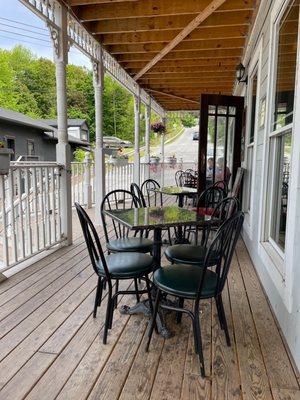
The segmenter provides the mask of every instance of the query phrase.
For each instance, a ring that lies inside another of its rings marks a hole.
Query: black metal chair
[[[114,238],[110,238],[107,226],[106,216],[104,210],[123,210],[141,206],[138,198],[130,192],[125,190],[114,190],[107,194],[104,198],[101,205],[101,216],[103,225],[107,248],[109,252],[138,252],[147,253],[152,251],[153,243],[149,238],[143,236],[143,232],[136,232],[130,237],[131,230],[123,225],[113,220],[112,221]]]
[[[146,179],[141,186],[141,191],[146,194],[146,206],[149,207],[162,207],[163,205],[163,198],[162,193],[159,193],[155,191],[155,189],[159,189],[160,187],[159,183],[155,180],[151,179]],[[171,233],[171,229],[169,228],[165,228],[161,230],[163,231],[167,231],[169,244],[173,243],[172,242]]]
[[[120,294],[135,294],[139,300],[139,294],[148,293],[150,308],[152,308],[152,304],[150,288],[150,284],[148,276],[153,271],[153,259],[150,255],[136,252],[122,252],[109,255],[105,257],[97,232],[91,220],[83,208],[78,203],[74,203],[76,208],[90,257],[92,266],[95,272],[98,277],[98,281],[94,306],[93,316],[95,319],[97,312],[97,308],[101,305],[103,286],[105,282],[108,288],[108,294],[107,307],[103,339],[105,345],[107,341],[108,329],[112,329],[113,315],[114,309],[117,305],[117,299]],[[113,281],[116,281],[116,287],[119,280],[125,280],[134,279],[135,283],[139,278],[144,278],[146,282],[146,290],[138,290],[136,285],[134,290],[117,290],[113,295]]]
[[[139,206],[142,207],[146,207],[146,202],[142,191],[139,186],[135,183],[131,183],[130,187],[130,191],[134,197],[135,196],[139,201]]]
[[[142,194],[143,194],[146,201],[146,205],[149,207],[154,206],[163,206],[163,201],[162,194],[154,191],[156,190],[154,189],[160,189],[160,185],[156,180],[152,179],[147,179],[142,183],[141,188]]]
[[[223,190],[224,194],[224,197],[227,197],[229,192],[229,190],[227,182],[223,180],[219,181],[217,181],[211,186],[214,187],[218,187]]]
[[[166,258],[173,264],[186,264],[190,265],[203,266],[204,261],[207,249],[207,242],[209,237],[209,233],[217,229],[213,226],[209,226],[206,230],[205,238],[201,245],[185,244],[178,244],[170,246],[166,249],[165,254]],[[212,219],[216,218],[223,222],[230,218],[233,214],[237,212],[239,207],[239,200],[233,197],[229,197],[222,200],[216,207],[213,211],[211,217]]]
[[[204,263],[202,268],[195,266],[182,264],[160,268],[154,272],[153,279],[155,285],[157,289],[156,297],[152,319],[148,334],[148,342],[146,346],[146,351],[148,351],[154,328],[156,325],[156,318],[159,306],[164,309],[186,314],[191,318],[193,326],[195,346],[195,350],[199,357],[201,377],[205,377],[205,371],[201,335],[199,316],[199,309],[201,300],[205,299],[214,298],[216,303],[220,325],[222,329],[225,333],[227,345],[230,346],[231,342],[222,300],[222,292],[224,288],[236,244],[243,224],[244,216],[243,212],[238,212],[225,222],[219,229],[214,239],[206,252]],[[163,294],[167,294],[175,296],[182,300],[178,307],[160,303]],[[184,299],[194,300],[193,311],[183,307],[183,303]],[[215,269],[211,270],[212,258],[214,260]]]
[[[184,171],[182,170],[178,170],[177,172],[176,170],[175,176],[175,180],[176,186],[183,186],[182,183],[182,176],[184,173]]]

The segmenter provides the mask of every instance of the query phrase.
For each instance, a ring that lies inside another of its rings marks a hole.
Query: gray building
[[[23,160],[46,161],[56,161],[57,129],[43,121],[31,118],[21,113],[6,109],[0,107],[0,140],[3,140],[7,142],[7,147],[13,149],[14,153],[12,156],[12,160],[17,160],[21,155]],[[69,142],[73,153],[78,147],[80,148],[89,149],[89,140],[82,140],[74,130],[75,136],[73,136],[69,131]],[[89,137],[87,124],[82,124],[83,130],[87,128],[87,138]]]

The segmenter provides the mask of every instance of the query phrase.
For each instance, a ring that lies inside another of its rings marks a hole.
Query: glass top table
[[[197,226],[204,227],[213,223],[210,215],[200,215],[193,211],[183,208],[173,205],[175,206],[135,208],[124,210],[104,210],[105,214],[121,224],[133,230],[147,230],[152,229],[154,232],[154,242],[153,255],[155,260],[156,268],[160,267],[161,255],[161,232],[163,228],[189,226]]]
[[[170,195],[174,195],[178,196],[178,205],[179,207],[183,207],[184,196],[190,195],[194,195],[196,196],[198,192],[196,188],[187,187],[173,186],[169,186],[167,187],[163,187],[154,189],[152,190],[158,193]]]

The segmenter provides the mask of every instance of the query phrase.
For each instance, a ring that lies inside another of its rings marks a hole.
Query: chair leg
[[[199,315],[199,306],[195,307],[194,314],[194,332],[196,341],[195,345],[196,351],[198,354],[200,365],[200,369],[201,375],[204,379],[205,375],[205,369],[204,364],[203,349],[202,344],[201,333]]]
[[[101,304],[102,292],[102,278],[100,277],[98,277],[98,281],[95,298],[93,314],[93,318],[96,318],[97,312],[97,307]]]
[[[149,280],[148,275],[145,276],[147,292],[149,304],[151,315],[152,317],[153,313],[153,305],[151,293],[150,281]]]
[[[230,346],[231,346],[231,342],[228,327],[225,313],[222,298],[220,293],[219,299],[220,305],[220,310],[222,317],[223,324],[226,338],[227,345]]]
[[[168,239],[170,247],[172,245],[172,241],[171,232],[170,228],[167,229],[168,235]]]
[[[218,297],[215,297],[215,301],[218,315],[218,317],[221,329],[224,330],[224,323],[222,314],[220,306],[220,302]]]
[[[119,281],[117,278],[115,285],[115,293],[117,293],[119,289]],[[118,296],[115,296],[114,303],[114,307],[116,310],[118,301]]]
[[[139,288],[138,287],[138,282],[136,277],[134,280],[134,283],[136,295],[137,303],[139,303],[140,299],[139,293],[138,292]]]
[[[113,328],[112,327],[113,319],[114,310],[116,307],[117,302],[116,301],[117,296],[112,300],[111,305],[110,316],[109,325],[109,329]]]
[[[155,302],[154,309],[151,322],[148,333],[148,340],[146,346],[146,352],[148,352],[154,328],[156,325],[156,319],[158,312],[160,297],[161,294],[159,289],[157,292]]]
[[[176,323],[179,324],[181,323],[182,318],[182,314],[181,312],[177,312],[176,315]],[[178,304],[179,308],[183,308],[184,306],[184,298],[179,298]]]
[[[112,292],[110,288],[109,290],[107,304],[106,316],[104,329],[103,340],[103,344],[105,344],[107,343],[107,339],[108,331],[110,325],[111,317],[110,317],[112,305]]]

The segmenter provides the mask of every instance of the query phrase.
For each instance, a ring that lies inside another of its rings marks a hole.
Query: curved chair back
[[[212,217],[216,217],[225,220],[229,219],[232,215],[238,211],[239,205],[239,200],[235,197],[227,197],[218,203],[214,210],[212,214]]]
[[[213,211],[219,203],[223,200],[224,194],[223,190],[221,188],[212,186],[202,192],[198,199],[197,204],[197,211],[204,207],[204,211],[207,211],[207,213],[212,213],[212,209]]]
[[[146,207],[146,202],[143,194],[139,186],[135,183],[131,183],[130,187],[130,191],[139,201],[139,205],[142,207]]]
[[[175,176],[175,180],[176,186],[183,186],[182,181],[182,176],[184,173],[184,171],[182,170],[178,170],[177,172],[176,170]]]
[[[202,278],[199,283],[197,301],[201,299],[201,294],[207,269],[213,265],[211,260],[216,260],[215,272],[217,275],[217,284],[215,293],[215,297],[222,292],[227,278],[230,266],[237,241],[241,231],[244,219],[244,214],[239,211],[223,223],[218,230],[214,239],[208,249],[204,261]]]
[[[224,193],[224,197],[227,197],[228,195],[229,190],[228,187],[228,183],[227,185],[226,181],[222,180],[221,181],[217,181],[211,186],[216,187],[218,187],[222,189]]]
[[[123,210],[140,207],[139,199],[129,191],[125,190],[118,189],[110,192],[104,197],[100,207],[101,216],[105,237],[107,243],[109,242],[109,238],[107,226],[106,216],[104,212],[106,210]],[[121,224],[114,220],[112,220],[113,230],[116,238],[123,238],[128,236],[130,229]]]
[[[99,262],[103,267],[104,273],[109,285],[111,284],[110,276],[99,237],[95,228],[91,220],[85,210],[77,203],[75,203],[76,210],[78,215],[81,226],[90,257],[92,266],[96,274],[99,276]]]
[[[142,193],[146,193],[145,194],[146,205],[150,207],[153,206],[163,206],[162,195],[163,194],[155,192],[154,189],[159,189],[160,187],[159,183],[156,180],[152,179],[148,179],[143,182],[143,183],[141,187]]]

